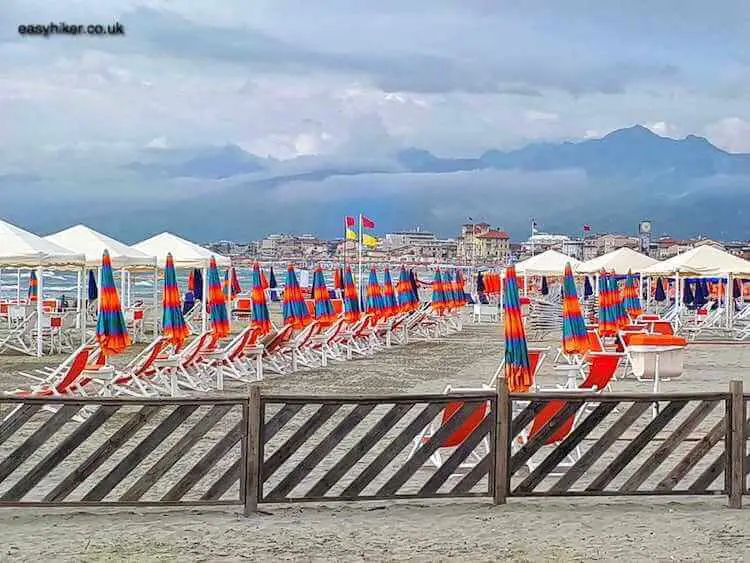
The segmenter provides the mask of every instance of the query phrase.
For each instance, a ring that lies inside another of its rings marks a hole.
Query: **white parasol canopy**
[[[571,267],[574,271],[580,263],[580,261],[572,257],[551,249],[515,264],[517,275],[542,276],[562,276],[566,263],[570,263]]]
[[[95,268],[101,265],[102,255],[105,249],[109,251],[113,268],[118,269],[153,269],[156,265],[156,257],[133,248],[83,225],[77,225],[46,237],[44,239],[84,254],[86,261],[86,267]]]
[[[655,264],[643,270],[641,274],[662,276],[677,275],[714,276],[728,275],[739,276],[750,276],[750,262],[710,245],[702,245]]]
[[[37,268],[42,267],[67,269],[84,267],[85,256],[6,222],[0,220],[0,267],[25,268]]]
[[[194,243],[167,232],[165,232],[135,244],[133,248],[156,258],[159,268],[164,269],[166,261],[166,255],[171,252],[176,269],[208,268],[211,256],[215,258],[218,267],[230,267],[231,259],[208,250]]]
[[[575,272],[581,274],[598,274],[602,269],[609,273],[613,272],[617,275],[627,275],[629,270],[635,273],[639,273],[658,262],[657,260],[648,256],[626,247],[622,247],[603,255],[581,263],[575,268]]]

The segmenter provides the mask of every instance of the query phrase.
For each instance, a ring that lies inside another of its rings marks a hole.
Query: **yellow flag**
[[[363,234],[363,236],[362,241],[364,245],[369,247],[373,247],[377,246],[378,242],[377,238],[368,234]]]
[[[346,239],[349,240],[355,241],[357,240],[357,236],[356,232],[350,229],[346,229]]]

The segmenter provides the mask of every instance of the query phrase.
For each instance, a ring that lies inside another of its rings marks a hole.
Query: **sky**
[[[534,141],[591,138],[638,122],[665,136],[702,135],[725,150],[750,153],[750,4],[745,0],[648,0],[567,0],[563,2],[532,0],[318,0],[145,0],[2,0],[0,24],[0,150],[21,157],[34,151],[65,148],[118,150],[234,143],[255,154],[285,159],[301,155],[359,155],[415,145],[445,156],[473,156],[489,148],[513,148]],[[19,37],[17,25],[50,23],[123,23],[125,37]]]

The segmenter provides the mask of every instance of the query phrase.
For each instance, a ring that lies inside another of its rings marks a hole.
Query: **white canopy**
[[[0,220],[0,267],[28,268],[47,267],[68,268],[84,266],[85,260],[84,255],[73,251],[6,222]]]
[[[717,276],[721,275],[750,276],[750,261],[742,259],[710,245],[702,245],[663,261],[657,263],[643,270],[642,274],[657,275],[668,275],[683,274],[699,276]]]
[[[655,259],[626,247],[622,247],[603,255],[581,263],[575,270],[578,274],[595,274],[599,272],[603,269],[607,272],[613,272],[618,275],[626,275],[630,269],[633,273],[639,273],[645,269],[659,262]]]
[[[574,271],[581,262],[572,257],[550,249],[516,264],[516,271],[518,275],[557,276],[562,276],[566,263],[569,263]]]
[[[231,265],[230,258],[212,252],[198,245],[170,233],[165,232],[133,245],[134,248],[151,256],[156,256],[158,266],[163,269],[165,265],[167,253],[172,253],[176,269],[208,268],[211,256],[215,257],[218,266],[227,267]]]
[[[91,229],[83,225],[77,225],[46,237],[44,239],[84,254],[87,267],[96,267],[101,265],[102,255],[105,249],[109,251],[113,268],[117,269],[154,268],[156,264],[156,258]]]

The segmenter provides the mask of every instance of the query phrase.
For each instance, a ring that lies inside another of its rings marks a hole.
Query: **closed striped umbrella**
[[[663,280],[660,276],[657,280],[654,296],[655,301],[662,302],[666,300],[666,293],[664,287]]]
[[[277,303],[280,299],[277,288],[278,288],[278,284],[274,272],[273,268],[271,265],[269,273],[268,285],[271,301],[276,301]]]
[[[260,334],[266,334],[270,332],[272,327],[266,299],[265,289],[263,286],[262,271],[256,261],[253,266],[252,275],[252,289],[251,293],[252,309],[252,313],[251,326],[259,330]]]
[[[88,282],[87,286],[88,300],[93,301],[97,300],[98,296],[98,290],[97,286],[96,277],[93,270],[88,270]]]
[[[441,315],[444,314],[448,307],[447,305],[446,297],[443,286],[443,282],[440,269],[436,268],[432,283],[432,309],[437,313]]]
[[[589,349],[589,344],[585,325],[570,263],[566,263],[562,289],[563,301],[562,322],[562,346],[564,354],[573,355],[584,355]]]
[[[366,289],[366,293],[367,299],[366,304],[368,313],[372,313],[377,319],[386,317],[385,304],[382,293],[382,289],[378,281],[376,270],[372,267],[369,273],[368,283]]]
[[[511,265],[506,269],[505,284],[503,295],[504,323],[505,355],[505,374],[506,384],[510,392],[527,392],[533,383],[528,351],[527,341],[521,313],[518,283],[516,275],[515,266]]]
[[[398,310],[398,306],[389,268],[385,267],[383,275],[383,299],[385,308],[386,318],[389,318],[397,314]]]
[[[324,325],[330,325],[335,320],[336,316],[331,300],[329,291],[326,284],[322,269],[319,265],[314,272],[312,282],[312,291],[314,302],[314,313],[315,319],[319,321]]]
[[[216,339],[224,338],[230,334],[230,326],[226,304],[225,295],[222,289],[216,262],[215,257],[211,255],[208,273],[208,304],[210,308],[210,322],[215,340]]]
[[[615,312],[615,316],[618,328],[619,329],[630,324],[630,320],[623,303],[623,295],[620,289],[618,281],[615,274],[613,272],[609,277],[609,281],[612,294],[612,300]]]
[[[29,284],[27,294],[27,298],[29,302],[36,302],[38,299],[38,281],[35,270],[31,270],[29,280]]]
[[[351,323],[357,321],[360,317],[360,313],[359,300],[356,287],[354,283],[351,267],[347,266],[344,273],[344,295],[343,299],[344,305],[344,315],[347,322]]]
[[[623,293],[623,304],[628,315],[633,319],[638,318],[643,312],[640,299],[639,288],[634,275],[629,270],[626,280]]]
[[[601,271],[599,278],[599,304],[598,329],[600,336],[613,336],[617,334],[618,329],[615,306],[613,300],[612,292],[609,280],[609,275]]]
[[[96,330],[96,337],[100,347],[102,357],[106,358],[123,352],[131,343],[114,280],[109,252],[105,249],[102,259],[101,276],[99,292],[100,296],[99,311]]]
[[[181,297],[179,288],[177,282],[173,257],[171,253],[167,253],[164,275],[163,307],[162,324],[162,334],[169,342],[178,348],[182,346],[190,331],[185,322],[181,306]]]
[[[283,293],[282,305],[284,324],[293,326],[296,329],[304,328],[311,320],[309,312],[305,303],[293,265],[289,264],[287,269],[287,273],[285,285]]]
[[[465,288],[465,280],[462,273],[460,269],[457,269],[455,275],[455,281],[458,294],[459,303],[461,307],[465,306],[467,302],[467,298]]]
[[[400,270],[396,289],[399,308],[401,312],[409,312],[415,310],[418,306],[418,302],[413,290],[409,275],[404,266],[402,266]]]

